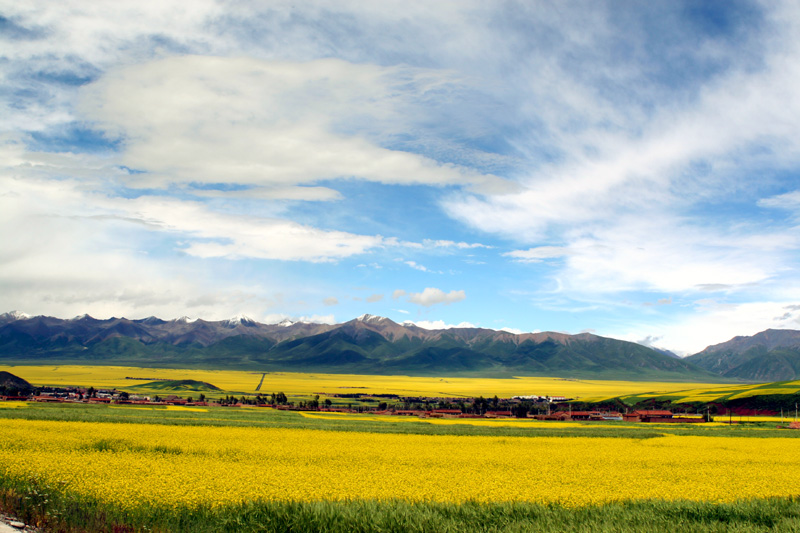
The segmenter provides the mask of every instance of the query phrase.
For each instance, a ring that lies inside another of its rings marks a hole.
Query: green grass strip
[[[0,511],[13,514],[45,531],[129,533],[140,532],[244,533],[253,532],[325,532],[332,533],[371,532],[565,532],[729,532],[785,532],[800,531],[800,498],[775,498],[719,504],[688,501],[671,502],[652,500],[571,509],[558,506],[523,503],[411,503],[403,501],[293,502],[252,502],[215,508],[159,507],[143,507],[125,511],[85,497],[79,497],[34,479],[0,478]]]

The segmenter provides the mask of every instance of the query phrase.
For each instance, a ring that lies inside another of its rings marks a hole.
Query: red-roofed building
[[[34,395],[33,400],[37,402],[51,402],[55,403],[59,402],[63,402],[64,400],[65,399],[49,395],[41,395],[39,396],[35,396]]]
[[[487,418],[495,418],[512,417],[513,415],[514,414],[510,411],[487,411],[484,416]]]
[[[463,412],[459,409],[435,409],[431,411],[430,417],[459,417]]]
[[[667,422],[671,421],[673,417],[673,412],[666,410],[636,410],[631,413],[627,413],[623,415],[623,420],[633,422]]]

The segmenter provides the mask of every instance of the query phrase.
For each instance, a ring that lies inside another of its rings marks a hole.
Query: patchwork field
[[[519,377],[513,379],[386,376],[336,374],[270,373],[263,374],[240,371],[219,371],[207,370],[65,365],[55,366],[0,366],[0,369],[17,375],[38,386],[87,386],[123,390],[157,379],[180,380],[189,379],[211,383],[227,394],[255,394],[260,383],[262,393],[281,392],[294,395],[363,393],[368,394],[396,394],[402,396],[430,396],[453,397],[535,395],[593,399],[645,393],[664,394],[687,389],[689,384],[677,382],[646,382],[585,380],[539,377]],[[705,384],[690,384],[706,389],[719,385]]]

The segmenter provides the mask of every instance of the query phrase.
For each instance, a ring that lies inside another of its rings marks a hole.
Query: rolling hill
[[[221,389],[211,384],[206,382],[188,379],[182,380],[161,380],[130,386],[127,390],[136,391],[140,390],[151,391],[167,392],[174,393],[197,392],[214,392],[221,391]]]
[[[551,332],[518,334],[481,328],[424,329],[409,323],[400,325],[387,318],[368,315],[337,325],[299,323],[261,324],[244,317],[222,321],[212,321],[179,319],[167,321],[153,317],[136,320],[117,318],[99,320],[85,315],[68,320],[49,317],[0,314],[0,362],[110,364],[243,369],[269,371],[312,371],[337,373],[432,375],[439,374],[496,377],[519,375],[618,379],[713,380],[712,374],[685,361],[634,343],[584,333],[575,335]]]
[[[27,392],[33,391],[33,386],[25,380],[11,373],[4,371],[0,371],[0,394]]]

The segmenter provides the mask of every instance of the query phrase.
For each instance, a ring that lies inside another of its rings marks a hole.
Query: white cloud
[[[762,207],[773,208],[777,208],[791,210],[796,210],[800,209],[800,190],[798,190],[767,198],[764,198],[758,201],[758,205]]]
[[[404,324],[412,324],[425,329],[434,330],[458,328],[476,328],[477,326],[468,322],[462,322],[456,325],[448,324],[441,320],[433,321],[421,320],[419,321],[405,321]]]
[[[186,193],[198,197],[221,198],[232,198],[274,200],[330,201],[341,200],[342,196],[338,191],[325,187],[297,186],[299,187],[256,187],[234,190],[202,189],[187,189]]]
[[[623,218],[607,229],[596,229],[593,235],[575,239],[570,245],[564,268],[561,273],[562,289],[574,292],[611,293],[621,291],[642,289],[666,293],[697,290],[701,286],[712,284],[741,288],[765,282],[782,270],[789,253],[798,245],[798,236],[787,233],[761,233],[745,226],[728,230],[702,229],[680,219],[667,219],[647,221],[636,218]]]
[[[757,180],[752,177],[800,165],[800,139],[795,132],[800,118],[800,106],[792,96],[800,72],[797,12],[783,13],[787,4],[779,4],[766,21],[766,54],[756,68],[732,48],[715,50],[732,60],[719,74],[691,85],[691,94],[672,91],[658,95],[644,84],[627,98],[613,99],[614,91],[597,91],[591,84],[581,85],[608,65],[600,65],[579,80],[555,64],[538,79],[530,78],[534,93],[527,110],[544,123],[537,137],[518,139],[519,146],[538,146],[557,157],[541,158],[534,149],[529,171],[519,179],[523,192],[486,198],[456,192],[442,203],[452,217],[482,231],[494,233],[520,243],[559,242],[559,246],[538,246],[505,254],[516,261],[533,263],[562,257],[564,266],[552,275],[575,295],[585,291],[611,294],[624,290],[687,291],[722,283],[735,291],[787,275],[793,267],[800,244],[796,228],[768,225],[751,217],[733,221],[716,211],[734,197],[746,207],[780,207],[795,210],[798,200],[796,191],[759,201],[757,195],[776,183],[771,177]],[[600,26],[582,38],[587,42],[604,45],[609,21],[598,20]],[[646,66],[626,61],[624,76],[646,80]],[[631,46],[640,45],[636,34],[631,34]],[[557,104],[553,106],[534,105],[542,100]]]
[[[383,300],[384,296],[383,294],[373,294],[365,299],[367,302],[372,303],[378,302]]]
[[[413,269],[425,272],[430,272],[430,270],[423,265],[418,264],[414,261],[404,261],[404,263]]]
[[[190,242],[181,250],[191,255],[202,258],[224,258],[231,259],[252,258],[325,262],[360,254],[390,242],[379,236],[367,236],[335,231],[325,231],[286,220],[216,212],[199,202],[184,201],[162,197],[144,197],[131,200],[122,199],[94,200],[96,208],[104,207],[109,216],[116,216],[123,220],[140,222],[155,230],[186,236]]]
[[[372,268],[378,270],[383,268],[381,264],[375,263],[373,263],[367,264],[362,263],[355,266],[358,268]]]
[[[339,305],[338,304],[339,302],[337,298],[333,297],[328,297],[323,300],[323,304],[327,306]]]
[[[0,292],[4,309],[23,308],[57,316],[73,316],[88,312],[96,316],[197,316],[209,319],[223,319],[240,313],[261,317],[270,308],[295,305],[276,296],[277,292],[293,288],[287,284],[277,287],[230,273],[224,268],[210,268],[200,264],[199,257],[274,257],[324,261],[362,252],[374,245],[382,246],[383,238],[322,231],[286,221],[214,212],[202,204],[158,197],[118,198],[91,191],[101,178],[120,172],[113,167],[104,166],[104,159],[86,155],[28,153],[15,143],[0,144],[3,165],[0,169],[0,226],[6,228],[0,253]],[[292,287],[300,294],[308,287]],[[77,177],[55,179],[59,174]]]
[[[85,155],[29,153],[14,143],[5,143],[0,152],[7,157],[5,167],[0,169],[5,189],[3,197],[14,204],[6,210],[7,215],[36,220],[41,217],[91,218],[108,223],[95,227],[109,234],[121,226],[130,225],[183,238],[187,241],[181,249],[184,253],[201,258],[252,258],[322,262],[332,261],[394,244],[394,240],[382,237],[323,230],[284,219],[212,210],[206,203],[160,196],[142,196],[132,199],[110,196],[94,190],[103,175],[122,176],[122,172],[101,159]],[[68,180],[58,177],[65,174],[73,177]],[[24,239],[29,245],[36,241]],[[29,226],[27,232],[36,227]]]
[[[425,239],[422,244],[424,247],[447,248],[467,249],[484,248],[491,248],[493,247],[484,244],[476,243],[458,242],[447,240],[435,240]]]
[[[334,178],[356,178],[390,184],[467,185],[483,193],[509,191],[512,185],[500,178],[448,163],[441,163],[417,154],[384,148],[361,133],[344,133],[367,120],[400,121],[400,94],[430,90],[448,81],[443,74],[415,69],[352,64],[338,59],[324,59],[301,63],[227,57],[181,56],[111,70],[83,91],[82,112],[106,131],[124,138],[123,164],[146,173],[131,175],[132,186],[164,187],[172,183],[231,183],[282,188]],[[296,197],[319,192],[296,187],[290,190]]]
[[[561,258],[571,253],[569,249],[564,247],[550,246],[538,246],[540,247],[531,248],[527,250],[517,250],[502,254],[503,256],[510,257],[517,261],[525,263],[537,263],[547,259]]]
[[[426,288],[420,293],[411,293],[407,296],[409,302],[428,307],[439,304],[443,304],[448,305],[452,303],[464,300],[466,297],[464,290],[453,290],[447,293],[437,288]]]
[[[32,309],[35,313],[69,317],[89,312],[96,317],[124,316],[135,318],[156,315],[164,317],[190,315],[213,319],[227,318],[241,312],[256,316],[274,304],[269,289],[252,282],[239,280],[229,281],[223,290],[212,280],[206,271],[175,257],[155,257],[141,252],[147,240],[142,231],[143,226],[121,218],[106,216],[74,181],[52,182],[31,177],[16,179],[0,176],[3,191],[0,195],[0,226],[6,228],[0,253],[0,291],[3,307]]]
[[[407,294],[405,290],[399,289],[395,289],[392,294],[392,298],[395,299],[395,300],[404,296]]]
[[[696,303],[693,309],[661,326],[656,326],[652,323],[639,325],[635,330],[622,334],[613,336],[635,342],[650,338],[656,346],[670,350],[682,356],[690,355],[698,352],[710,345],[726,342],[736,336],[749,336],[770,328],[777,329],[800,329],[800,315],[790,307],[800,300],[800,290],[790,290],[797,299],[780,301],[767,301],[732,304],[710,300]]]
[[[332,325],[337,324],[334,314],[323,315],[313,314],[309,316],[301,316],[293,321],[301,322],[317,324],[325,324]]]

